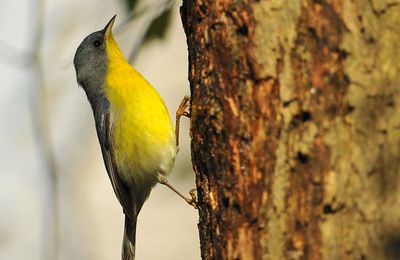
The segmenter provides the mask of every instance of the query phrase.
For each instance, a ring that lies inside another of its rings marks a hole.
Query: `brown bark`
[[[181,13],[189,49],[189,77],[191,92],[191,127],[193,167],[196,173],[200,218],[199,225],[202,259],[396,259],[400,254],[400,83],[400,2],[371,0],[290,1],[230,0],[184,0]]]

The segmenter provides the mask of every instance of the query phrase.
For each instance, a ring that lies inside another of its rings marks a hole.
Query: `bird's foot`
[[[190,101],[189,103],[190,99],[189,96],[185,95],[178,108],[176,112],[176,118],[175,135],[176,141],[177,151],[179,151],[179,136],[180,120],[181,116],[185,116],[190,118],[190,112],[187,111],[189,107]]]
[[[198,208],[197,205],[197,201],[195,191],[195,189],[192,189],[189,193],[191,196],[191,198],[188,198],[181,193],[170,184],[166,178],[166,177],[161,174],[159,174],[157,179],[159,183],[164,185],[171,189],[173,191],[179,196],[185,200],[188,204],[192,206],[196,209]]]
[[[189,108],[190,101],[190,97],[186,95],[185,95],[178,108],[176,112],[176,117],[179,118],[182,116],[185,116],[190,118],[190,112],[186,110]]]
[[[191,197],[192,198],[188,201],[187,201],[189,205],[191,205],[196,209],[198,209],[198,206],[196,194],[196,189],[193,189],[189,191],[189,193]]]

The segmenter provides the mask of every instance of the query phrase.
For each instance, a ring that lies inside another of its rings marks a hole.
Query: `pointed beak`
[[[116,15],[114,15],[108,23],[103,30],[105,33],[105,37],[106,39],[109,38],[110,35],[112,35],[112,29],[114,22],[116,18]]]

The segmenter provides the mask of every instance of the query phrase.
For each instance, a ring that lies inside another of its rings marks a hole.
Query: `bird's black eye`
[[[101,46],[101,41],[100,40],[96,40],[93,42],[93,46],[97,48]]]

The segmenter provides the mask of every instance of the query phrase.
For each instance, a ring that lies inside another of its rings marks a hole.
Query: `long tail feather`
[[[122,260],[134,260],[135,258],[135,242],[136,230],[137,216],[133,219],[125,215],[125,227],[123,240],[122,253]]]

